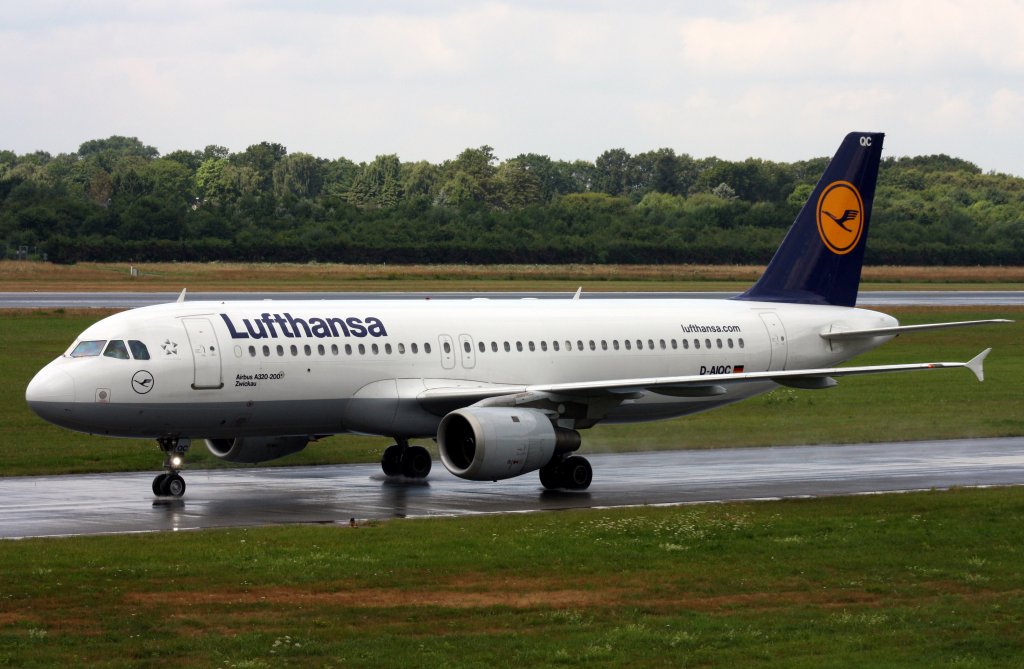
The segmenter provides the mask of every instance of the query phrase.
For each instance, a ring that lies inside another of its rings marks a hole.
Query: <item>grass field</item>
[[[786,444],[804,444],[1024,435],[1024,309],[999,307],[985,310],[906,308],[889,310],[905,323],[1009,317],[1018,323],[902,336],[875,352],[857,359],[857,364],[966,360],[988,346],[995,350],[986,362],[987,381],[979,385],[967,371],[951,371],[880,375],[843,379],[838,388],[825,391],[781,390],[716,411],[673,421],[619,426],[599,426],[584,433],[584,452],[620,451]],[[6,378],[0,386],[0,475],[146,470],[159,468],[162,458],[154,443],[82,435],[49,425],[31,413],[24,401],[24,389],[34,373],[67,347],[80,331],[109,311],[5,311],[0,326],[0,366]],[[275,463],[285,465],[376,461],[389,440],[382,438],[343,436],[326,439]],[[223,466],[198,443],[188,455],[189,467]],[[899,406],[899,420],[893,420],[893,406]]]
[[[574,291],[582,285],[585,291],[739,291],[748,288],[764,270],[762,266],[709,265],[393,265],[194,263],[156,263],[136,265],[140,276],[130,277],[128,263],[82,263],[71,265],[18,261],[0,261],[0,292],[57,291],[181,291],[226,290],[307,291]],[[957,289],[980,287],[989,290],[1024,290],[1024,267],[878,267],[864,267],[862,289],[873,290],[930,288]]]
[[[1024,661],[1024,487],[809,500],[391,522],[360,527],[312,526],[0,542],[0,666],[209,667],[854,667],[1020,667]],[[1018,319],[1016,324],[903,336],[857,363],[963,360],[992,345],[983,385],[963,370],[850,378],[831,391],[781,390],[725,409],[671,422],[594,428],[583,435],[585,451],[1023,435],[1024,309],[890,309],[903,323],[999,317]],[[48,425],[29,412],[22,397],[30,376],[106,311],[4,311],[0,320],[0,474],[158,469],[160,454],[149,442],[83,436]],[[295,464],[376,460],[387,440],[336,436],[281,462]],[[221,466],[199,446],[190,453],[190,466]]]
[[[1008,488],[794,501],[388,522],[359,528],[314,526],[0,543],[0,666],[197,667],[894,667],[1019,667],[1024,660],[1024,488]]]

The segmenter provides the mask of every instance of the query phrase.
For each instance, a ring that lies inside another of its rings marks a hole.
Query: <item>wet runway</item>
[[[775,447],[651,453],[588,455],[596,472],[590,490],[576,493],[544,491],[535,473],[498,483],[462,481],[448,474],[438,462],[426,482],[384,477],[377,465],[227,469],[184,472],[188,487],[183,499],[157,500],[149,489],[155,472],[0,479],[0,537],[9,538],[145,532],[295,523],[348,524],[350,517],[360,520],[546,511],[560,509],[717,502],[723,501],[890,492],[961,486],[1024,485],[1024,438],[1007,438],[830,446]]]
[[[186,301],[224,301],[278,299],[305,300],[431,299],[461,299],[474,298],[507,299],[533,298],[538,299],[570,299],[573,293],[533,292],[455,292],[433,293],[298,292],[292,293],[270,292],[197,292],[187,294]],[[0,308],[132,308],[176,301],[178,293],[94,292],[42,292],[22,293],[0,292]],[[1024,291],[861,291],[857,306],[1005,306],[1024,305]],[[583,291],[582,299],[616,298],[625,299],[659,298],[682,299],[720,299],[735,296],[733,292],[632,292],[604,293]]]

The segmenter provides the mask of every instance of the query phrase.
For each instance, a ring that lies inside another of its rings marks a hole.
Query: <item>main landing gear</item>
[[[396,444],[390,446],[384,451],[381,462],[381,466],[385,475],[390,476],[397,476],[401,475],[411,478],[426,478],[430,471],[432,464],[431,455],[426,448],[419,446],[410,446],[407,439],[398,438]]]
[[[185,493],[186,485],[179,472],[183,463],[184,456],[190,446],[190,439],[166,438],[160,438],[157,443],[165,455],[163,467],[168,471],[155,477],[152,484],[153,493],[159,497],[180,497]]]
[[[539,470],[541,484],[547,489],[585,490],[590,486],[593,476],[592,467],[586,458],[579,456],[570,456],[563,459],[555,458],[547,465]]]

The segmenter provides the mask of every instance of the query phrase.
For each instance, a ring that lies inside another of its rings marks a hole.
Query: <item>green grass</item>
[[[987,380],[979,385],[969,373],[961,370],[882,375],[842,379],[838,388],[825,391],[777,390],[767,395],[701,415],[664,422],[598,427],[584,432],[584,452],[620,451],[784,444],[834,443],[1016,435],[1024,434],[1024,413],[1020,397],[1024,396],[1024,323],[904,335],[878,350],[857,359],[857,364],[966,360],[988,346],[995,349],[986,363]],[[47,424],[30,412],[24,401],[24,389],[34,373],[71,344],[76,335],[106,312],[67,312],[59,311],[10,311],[0,317],[0,365],[5,379],[0,386],[0,475],[147,470],[160,468],[161,456],[153,442],[81,435]],[[376,461],[388,439],[340,435],[309,446],[305,451],[276,462],[281,465],[318,464]],[[905,308],[889,310],[905,323],[1008,317],[1024,322],[1024,308],[1003,307],[986,309],[949,309]],[[197,443],[189,453],[189,467],[226,467]]]
[[[1024,658],[1024,487],[794,501],[389,522],[360,528],[308,526],[0,543],[0,666],[211,667],[521,667],[1016,667]]]

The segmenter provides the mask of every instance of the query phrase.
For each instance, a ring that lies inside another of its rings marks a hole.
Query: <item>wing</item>
[[[836,385],[835,377],[871,374],[958,368],[968,368],[980,381],[984,381],[983,362],[992,349],[986,349],[967,362],[936,362],[890,365],[827,368],[688,376],[621,379],[551,384],[519,385],[478,385],[459,387],[436,387],[423,391],[417,397],[422,406],[435,413],[445,413],[463,406],[527,406],[550,409],[565,401],[576,402],[594,407],[599,414],[629,399],[636,399],[648,393],[676,397],[708,397],[727,394],[730,386],[768,381],[781,385],[804,389],[823,389]],[[588,411],[588,418],[599,420],[594,412]]]

